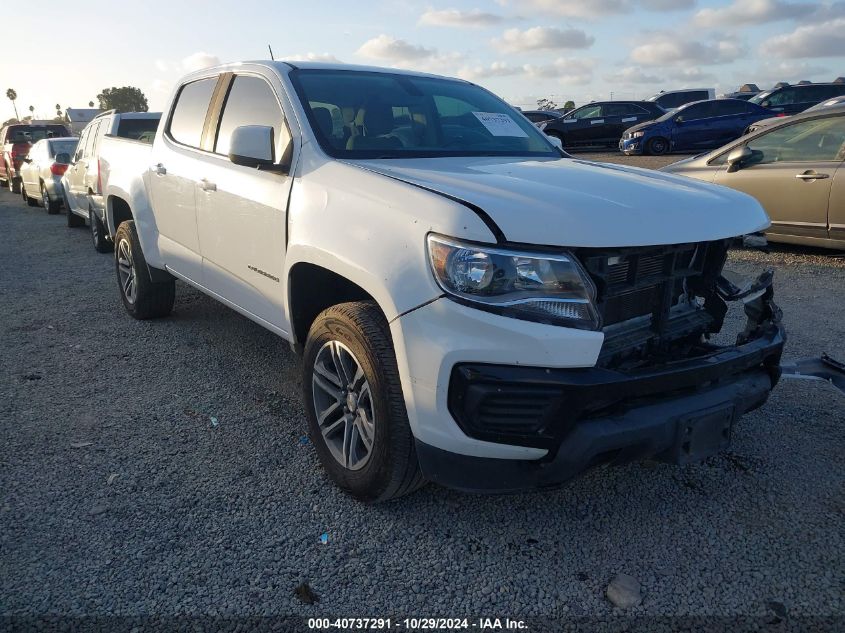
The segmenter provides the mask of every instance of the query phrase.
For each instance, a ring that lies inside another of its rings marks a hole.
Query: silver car
[[[845,103],[784,118],[778,123],[741,138],[716,150],[666,166],[661,171],[684,175],[732,188],[750,194],[760,202],[770,217],[772,225],[766,232],[768,240],[837,249],[845,248]]]
[[[58,137],[38,141],[31,148],[20,169],[21,179],[21,193],[23,198],[29,206],[43,206],[51,214],[58,213],[63,201],[63,188],[61,180],[77,147],[78,139],[74,137]]]

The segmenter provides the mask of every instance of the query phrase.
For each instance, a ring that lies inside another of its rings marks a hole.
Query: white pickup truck
[[[165,316],[174,308],[174,278],[190,284],[286,339],[303,355],[303,393],[311,439],[329,476],[339,487],[362,500],[379,501],[411,492],[428,480],[465,490],[506,491],[557,486],[592,466],[650,457],[680,464],[700,459],[727,447],[734,422],[744,413],[763,404],[779,378],[784,335],[769,273],[740,288],[720,275],[732,238],[766,229],[770,222],[759,204],[745,194],[668,174],[572,159],[516,111],[488,91],[464,81],[402,71],[340,65],[278,62],[241,62],[196,72],[181,80],[165,112],[151,148],[135,147],[124,163],[111,165],[104,191],[108,229],[114,238],[117,281],[126,311],[137,320]],[[743,301],[748,323],[734,345],[718,346],[708,340],[721,329],[729,301]]]

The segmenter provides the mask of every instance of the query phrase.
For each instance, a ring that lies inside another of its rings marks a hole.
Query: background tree
[[[34,120],[34,109],[35,109],[33,105],[30,105],[28,109],[29,109],[30,113],[30,120]]]
[[[15,118],[19,120],[19,115],[17,110],[16,105],[17,94],[15,90],[11,88],[9,88],[6,93],[7,98],[8,98],[12,101],[15,112]]]
[[[104,110],[114,109],[118,112],[144,112],[148,111],[148,103],[146,98],[141,90],[135,87],[129,86],[125,86],[120,88],[114,87],[104,89],[97,97],[99,101],[99,107]]]
[[[95,102],[91,101],[90,100],[88,104],[89,108],[93,108],[94,107],[94,103]]]
[[[57,115],[57,117],[61,117],[62,114],[61,105],[57,103],[55,106]]]
[[[564,106],[564,110],[568,111],[574,109],[575,107],[575,102],[571,100],[567,100]]]
[[[555,102],[550,99],[546,98],[542,98],[537,100],[537,104],[538,110],[556,110],[558,106]]]

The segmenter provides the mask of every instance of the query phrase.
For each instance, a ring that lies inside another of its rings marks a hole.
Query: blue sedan
[[[719,147],[741,136],[749,125],[757,121],[771,116],[771,111],[753,103],[735,99],[718,99],[694,102],[668,113],[653,121],[636,125],[626,130],[619,144],[619,149],[627,155],[646,154],[658,155],[673,151],[702,151]]]

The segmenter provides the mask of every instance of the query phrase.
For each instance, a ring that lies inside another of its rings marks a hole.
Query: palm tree
[[[29,106],[30,116],[30,120],[34,120],[34,109],[35,109],[33,105],[31,105]]]
[[[90,100],[88,104],[89,108],[93,108],[94,107],[94,103],[95,102],[91,101]]]
[[[9,88],[6,93],[7,98],[8,98],[12,101],[15,111],[16,119],[19,119],[18,111],[17,111],[15,102],[17,98],[17,94],[15,90],[11,88]]]
[[[57,116],[61,117],[61,107],[58,103],[55,105]]]

